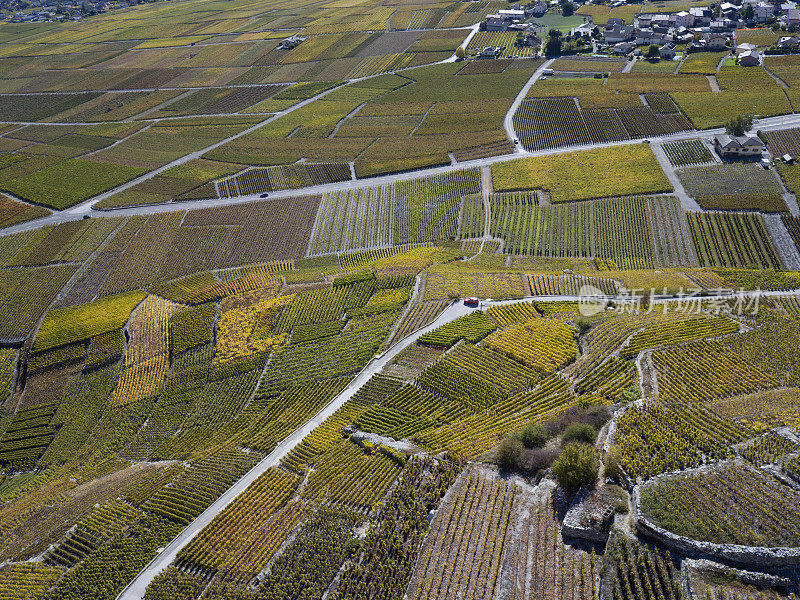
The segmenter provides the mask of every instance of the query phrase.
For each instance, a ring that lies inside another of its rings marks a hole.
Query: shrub
[[[609,449],[604,458],[603,465],[603,477],[615,480],[619,480],[621,476],[620,462],[621,460],[622,454],[620,450],[617,446],[614,446]]]
[[[573,441],[589,444],[594,444],[597,437],[597,432],[593,426],[587,423],[573,423],[567,427],[563,435],[562,442],[566,444]]]
[[[546,446],[541,448],[525,449],[522,453],[517,462],[518,468],[526,473],[533,475],[550,467],[558,455],[558,451],[557,447],[550,446]]]
[[[495,462],[501,467],[509,469],[513,469],[517,467],[520,458],[524,447],[521,442],[513,437],[506,437],[501,442],[495,454]]]
[[[597,450],[592,446],[574,442],[566,446],[554,463],[552,468],[559,485],[569,490],[574,490],[583,485],[593,484],[596,480],[599,467],[599,460]]]
[[[514,437],[520,441],[526,449],[539,448],[543,447],[550,437],[546,429],[540,424],[529,423],[517,432]]]
[[[565,430],[573,423],[587,423],[598,430],[610,419],[611,414],[607,407],[595,404],[586,407],[574,406],[564,411],[557,417],[548,421],[545,426],[552,435],[556,435]]]

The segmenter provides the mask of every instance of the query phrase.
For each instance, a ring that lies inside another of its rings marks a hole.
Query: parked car
[[[470,307],[475,307],[479,306],[479,299],[474,297],[469,297],[464,299],[464,305]]]
[[[261,193],[259,196],[259,198],[267,198],[269,194],[265,192],[266,193]]]

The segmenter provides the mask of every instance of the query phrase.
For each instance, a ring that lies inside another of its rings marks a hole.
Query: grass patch
[[[104,298],[79,306],[55,309],[48,313],[36,337],[35,346],[37,352],[87,339],[93,336],[120,329],[124,326],[133,310],[147,295],[144,291],[133,291]]]
[[[3,189],[24,199],[60,210],[65,209],[113,188],[147,172],[147,170],[135,167],[109,164],[78,159],[70,159],[18,178],[2,183]]]
[[[643,144],[604,148],[533,158],[527,158],[495,164],[491,167],[495,191],[510,191],[532,189],[544,189],[550,192],[552,201],[557,202],[615,196],[667,192],[672,191],[672,187],[649,147]]]

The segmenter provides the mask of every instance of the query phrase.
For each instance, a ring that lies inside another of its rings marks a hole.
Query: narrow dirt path
[[[674,189],[671,195],[678,197],[683,208],[686,210],[698,211],[702,209],[697,202],[688,195],[676,173],[676,169],[670,162],[666,154],[660,141],[652,141],[651,148],[659,163],[662,169],[667,176]]]

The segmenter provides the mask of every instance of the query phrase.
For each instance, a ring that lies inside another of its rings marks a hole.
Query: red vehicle
[[[469,297],[464,299],[464,305],[470,307],[475,307],[479,306],[479,299],[474,297]]]

